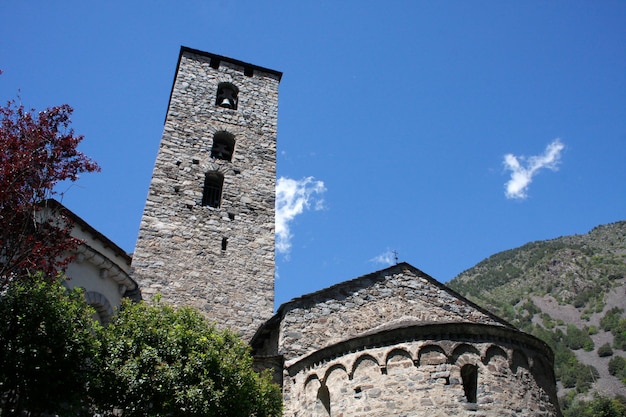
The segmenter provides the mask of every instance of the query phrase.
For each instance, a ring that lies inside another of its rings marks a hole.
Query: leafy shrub
[[[587,331],[579,329],[578,327],[572,324],[567,324],[567,332],[564,341],[566,346],[573,350],[577,350],[583,348],[587,351],[593,350],[594,344]]]
[[[583,293],[578,294],[572,303],[575,308],[580,308],[584,307],[588,299],[588,294],[585,292],[581,292]]]
[[[576,373],[576,390],[579,392],[586,392],[590,389],[592,384],[599,378],[599,374],[596,368],[590,365],[584,365],[580,367]]]
[[[564,387],[567,388],[574,388],[576,385],[576,377],[575,372],[569,372],[569,370],[567,371],[562,373],[560,380]]]
[[[554,328],[556,323],[555,322],[549,314],[545,313],[541,313],[542,322],[544,327],[548,329],[552,329]]]
[[[623,380],[626,378],[626,359],[620,356],[615,356],[609,361],[608,366],[608,370],[610,374],[619,378]]]
[[[571,400],[563,402],[563,417],[626,417],[626,406],[617,397],[613,399],[605,397],[602,397],[596,394],[592,401],[579,401],[573,404]]]
[[[617,325],[613,327],[611,331],[614,337],[613,346],[617,349],[626,350],[626,319],[620,319]]]
[[[624,310],[617,307],[614,307],[606,312],[604,316],[600,321],[600,325],[602,329],[606,331],[610,331],[618,325],[620,320],[621,314]]]
[[[604,304],[603,300],[604,296],[604,286],[601,282],[597,283],[591,288],[586,289],[578,293],[572,302],[575,308],[580,308],[589,305],[588,313],[599,312],[604,308]]]
[[[216,330],[197,310],[185,307],[177,309],[158,303],[153,305],[124,303],[122,308],[109,325],[100,332],[100,359],[105,366],[100,366],[94,394],[99,410],[121,409],[125,417],[164,416],[249,416],[266,417],[279,415],[282,407],[282,399],[279,387],[272,383],[269,373],[258,374],[253,371],[249,347],[232,332]]]
[[[605,343],[605,344],[599,347],[597,352],[599,357],[604,357],[611,356],[613,355],[613,351],[609,343]]]
[[[560,380],[565,388],[574,388],[580,393],[588,391],[592,384],[599,376],[598,372],[592,365],[583,365],[576,361],[568,361],[560,367]]]

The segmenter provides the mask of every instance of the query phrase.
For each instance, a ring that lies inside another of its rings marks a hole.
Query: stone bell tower
[[[159,292],[167,303],[196,306],[221,327],[230,327],[249,340],[261,324],[273,315],[275,253],[274,255],[276,147],[279,72],[217,55],[182,47],[180,53],[163,132],[133,258],[134,278],[139,282],[144,298],[149,299]]]

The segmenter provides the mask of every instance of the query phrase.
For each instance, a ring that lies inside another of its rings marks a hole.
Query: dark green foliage
[[[609,361],[608,366],[608,370],[611,375],[615,376],[620,379],[621,379],[622,383],[626,384],[626,359],[620,356],[615,356]]]
[[[626,406],[618,398],[612,399],[596,395],[593,400],[588,402],[584,401],[580,401],[573,404],[564,404],[563,411],[564,417],[626,417]]]
[[[536,325],[532,330],[532,334],[546,342],[553,349],[555,356],[555,377],[567,388],[575,388],[577,392],[586,392],[594,381],[598,378],[598,371],[592,366],[584,365],[580,363],[572,351],[565,344],[566,335],[559,329],[552,331],[546,329],[541,326]]]
[[[595,291],[592,289],[587,289],[577,294],[572,303],[576,308],[581,308],[585,306],[589,300],[589,299],[595,295]]]
[[[605,343],[605,344],[599,347],[598,350],[598,356],[601,357],[613,356],[613,351],[609,343]]]
[[[454,290],[479,298],[479,304],[485,305],[489,298],[496,298],[500,303],[517,304],[514,300],[532,294],[541,295],[550,294],[561,302],[573,304],[580,308],[585,307],[588,311],[587,315],[602,311],[604,294],[612,287],[617,279],[626,275],[626,265],[618,250],[626,248],[625,234],[626,222],[618,222],[612,224],[598,227],[586,235],[569,236],[547,241],[532,242],[515,249],[508,250],[491,256],[453,279],[449,284]]]
[[[282,399],[278,386],[272,383],[269,374],[260,375],[254,372],[248,346],[232,333],[225,331],[217,331],[198,311],[188,308],[175,309],[158,302],[151,306],[144,303],[131,304],[126,303],[107,328],[101,329],[100,336],[102,342],[100,351],[101,371],[95,384],[94,396],[101,412],[106,413],[114,408],[123,410],[124,417],[145,416],[254,416],[261,417],[281,415]]]
[[[542,323],[544,327],[548,329],[552,329],[554,328],[556,324],[554,320],[554,319],[547,314],[545,313],[541,313]]]
[[[599,376],[597,371],[592,365],[584,365],[572,361],[568,361],[562,366],[559,373],[560,380],[565,388],[575,388],[578,393],[587,392],[591,386],[591,385]]]
[[[89,369],[97,347],[97,340],[92,336],[95,324],[92,319],[93,311],[84,301],[82,294],[77,290],[69,291],[57,280],[44,278],[41,274],[13,281],[0,297],[0,415],[7,416],[52,414],[73,415],[84,406],[90,374]]]
[[[626,350],[626,319],[621,318],[618,323],[611,331],[614,337],[613,346],[617,349]]]
[[[577,392],[586,392],[590,389],[592,384],[599,378],[599,374],[596,368],[590,365],[582,365],[580,369],[576,373],[576,388]]]
[[[578,293],[571,303],[575,306],[573,307],[580,308],[587,307],[583,313],[583,316],[589,317],[594,313],[598,313],[602,311],[605,305],[604,300],[605,291],[611,287],[611,284],[602,267],[601,262],[595,262],[595,268],[603,272],[598,273],[603,274],[594,279],[588,280],[588,286]]]
[[[506,319],[508,321],[512,321],[514,320],[516,316],[516,312],[513,306],[509,304],[507,304],[503,306],[500,312],[502,317]]]
[[[610,331],[618,326],[623,310],[617,307],[614,307],[606,312],[604,316],[600,321],[600,325],[602,329],[606,331]]]
[[[626,359],[620,356],[616,356],[609,361],[608,369],[610,374],[615,376],[616,375],[626,368]]]
[[[590,337],[586,328],[583,330],[572,324],[567,324],[567,332],[564,339],[564,342],[567,347],[573,350],[577,350],[583,348],[587,351],[593,350],[594,346],[593,340]]]
[[[232,333],[215,330],[199,312],[189,308],[174,309],[158,303],[153,306],[126,303],[121,312],[108,327],[102,328],[92,318],[94,312],[85,302],[81,291],[67,291],[60,281],[37,276],[14,281],[0,297],[0,417],[56,415],[64,416],[91,415],[112,416],[114,408],[122,410],[125,417],[140,416],[245,416],[268,417],[281,415],[282,399],[280,390],[268,374],[260,375],[253,371],[248,346]]]

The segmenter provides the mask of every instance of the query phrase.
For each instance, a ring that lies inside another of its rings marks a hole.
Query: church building
[[[181,47],[163,131],[130,270],[132,280],[138,284],[144,300],[159,293],[168,304],[196,306],[220,326],[232,328],[250,342],[257,369],[271,369],[283,392],[284,415],[288,417],[319,416],[560,416],[557,400],[552,351],[544,342],[515,328],[406,262],[302,296],[283,304],[274,313],[276,138],[280,72],[222,56]]]

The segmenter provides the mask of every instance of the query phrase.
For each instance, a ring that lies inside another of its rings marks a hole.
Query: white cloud
[[[290,179],[290,178],[281,177],[277,179],[276,192],[276,218],[275,222],[276,246],[276,250],[281,253],[288,253],[291,247],[291,241],[292,235],[290,231],[290,224],[294,218],[313,206],[313,210],[320,210],[324,208],[324,203],[321,196],[326,190],[323,181],[317,181],[312,177],[306,177],[299,180]]]
[[[395,251],[389,250],[389,249],[384,252],[378,255],[371,259],[370,258],[370,262],[381,264],[388,266],[392,265],[396,263],[396,255]]]
[[[558,165],[560,161],[561,152],[565,147],[563,143],[557,138],[547,146],[543,154],[527,158],[520,156],[519,158],[512,154],[508,154],[504,156],[504,164],[506,169],[511,171],[511,178],[505,185],[505,196],[510,199],[525,199],[527,196],[527,190],[534,177],[540,169],[545,168],[555,171],[558,170]],[[525,166],[522,165],[526,162]]]

